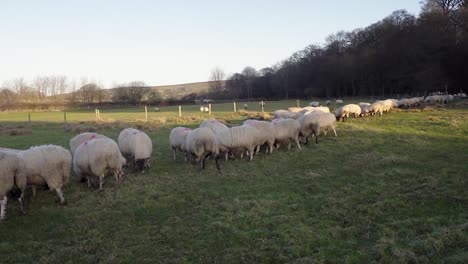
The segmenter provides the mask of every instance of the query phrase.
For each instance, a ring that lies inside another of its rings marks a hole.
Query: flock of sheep
[[[51,190],[55,190],[59,198],[61,204],[67,204],[62,190],[65,185],[69,183],[72,164],[75,172],[82,182],[86,181],[90,188],[93,181],[98,180],[99,190],[102,190],[104,178],[109,173],[114,175],[117,185],[121,182],[123,175],[123,166],[129,163],[141,171],[150,166],[149,162],[153,149],[151,140],[146,133],[132,128],[127,128],[120,132],[118,139],[118,144],[113,140],[103,135],[88,132],[80,134],[70,140],[70,151],[60,146],[52,145],[35,146],[25,150],[21,150],[5,148],[0,148],[0,199],[0,221],[4,219],[6,214],[7,198],[8,193],[17,198],[19,202],[21,213],[24,213],[23,200],[26,187],[32,186],[33,198],[36,194],[37,187],[47,187]]]
[[[216,119],[207,119],[194,129],[183,127],[173,128],[170,133],[170,145],[175,161],[177,151],[185,153],[185,162],[188,157],[204,169],[207,158],[213,157],[219,170],[219,160],[222,156],[226,160],[247,155],[250,161],[263,147],[266,154],[270,154],[282,145],[288,145],[288,151],[294,143],[300,151],[301,143],[306,144],[311,136],[318,144],[318,136],[332,130],[336,138],[336,122],[340,120],[345,121],[350,115],[355,117],[382,114],[396,107],[406,108],[417,106],[423,103],[438,102],[447,103],[457,98],[467,98],[465,93],[455,95],[436,95],[398,100],[394,99],[380,100],[373,103],[364,103],[343,105],[332,114],[329,108],[312,101],[308,107],[291,107],[286,110],[275,110],[273,121],[265,121],[248,119],[241,125],[231,127]],[[42,145],[23,150],[0,148],[0,209],[0,221],[5,218],[8,192],[19,201],[21,213],[24,213],[23,203],[25,187],[31,186],[34,197],[38,187],[46,187],[56,191],[61,204],[67,204],[62,189],[69,181],[72,164],[76,175],[90,187],[95,182],[102,191],[104,178],[108,173],[114,176],[117,186],[121,183],[123,176],[123,168],[126,164],[141,171],[150,166],[150,158],[153,150],[151,138],[142,131],[132,128],[126,128],[120,132],[117,143],[112,139],[100,134],[88,132],[79,134],[70,140],[70,151],[62,147],[54,145]],[[342,105],[343,100],[336,100],[335,104]]]

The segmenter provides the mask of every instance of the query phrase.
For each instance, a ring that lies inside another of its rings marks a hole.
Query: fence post
[[[65,113],[64,111],[64,123],[66,126],[67,122],[66,111]]]
[[[178,109],[179,107],[179,117],[182,117],[181,105],[179,105]]]
[[[296,101],[296,107],[300,107],[300,101],[298,98]]]
[[[145,116],[146,120],[148,120],[148,116],[147,107],[145,104]]]
[[[261,101],[261,108],[263,114],[264,112],[264,101]]]
[[[211,104],[207,105],[209,106],[209,115],[211,115],[212,109]]]
[[[97,109],[96,107],[95,109],[95,118],[97,119],[98,118]]]
[[[234,112],[238,112],[236,110],[236,102],[233,102],[233,106]]]
[[[30,126],[31,121],[31,117],[29,112],[28,115],[28,122]]]

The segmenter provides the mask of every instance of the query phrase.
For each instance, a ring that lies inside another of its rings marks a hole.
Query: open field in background
[[[282,148],[270,155],[258,154],[252,162],[241,160],[220,163],[222,172],[218,173],[211,159],[204,171],[193,165],[184,163],[182,154],[175,163],[168,145],[170,129],[178,125],[195,126],[208,115],[199,113],[199,106],[183,106],[184,117],[178,118],[177,107],[160,107],[161,112],[149,112],[149,121],[145,123],[143,109],[100,110],[103,121],[94,122],[94,110],[68,113],[68,121],[83,129],[89,128],[116,139],[120,130],[128,126],[136,126],[149,134],[154,144],[152,168],[143,174],[128,172],[122,187],[116,191],[112,177],[106,177],[105,191],[101,192],[79,184],[75,178],[64,190],[69,206],[63,207],[55,203],[55,192],[39,192],[36,198],[27,201],[27,215],[20,217],[17,202],[10,199],[7,221],[0,224],[0,258],[2,263],[36,262],[41,263],[62,263],[69,259],[79,263],[180,262],[224,262],[367,263],[468,263],[468,101],[463,101],[444,107],[429,107],[395,111],[382,117],[361,118],[338,124],[338,138],[328,135],[320,139],[318,145],[308,144],[300,151],[293,147],[290,151]],[[67,147],[77,130],[64,131],[62,112],[32,112],[32,126],[27,125],[27,113],[0,113],[0,145],[0,146],[24,149],[32,145],[52,143]],[[213,105],[213,115],[238,125],[249,113],[232,113],[232,103]],[[266,112],[295,105],[295,101],[266,102]],[[28,131],[15,137],[1,131],[8,128]],[[251,102],[248,110],[259,110],[258,103]],[[371,100],[359,99],[344,99],[345,103]]]

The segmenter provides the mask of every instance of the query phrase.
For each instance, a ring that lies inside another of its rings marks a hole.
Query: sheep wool
[[[295,142],[299,150],[301,149],[299,142],[299,135],[301,127],[299,122],[294,119],[290,119],[278,118],[271,121],[274,127],[275,140],[275,144],[277,148],[283,143],[288,143],[288,151],[291,147],[291,142]]]
[[[4,150],[0,150],[0,222],[4,219],[6,215],[7,200],[8,200],[7,196],[8,192],[16,188],[19,190],[19,195],[18,199],[20,207],[21,212],[24,213],[23,201],[24,193],[26,187],[27,181],[25,171],[25,165],[22,159],[20,159],[16,153]]]
[[[132,159],[132,163],[136,165],[140,171],[143,171],[145,167],[150,167],[150,160],[153,148],[151,139],[147,134],[139,130],[132,128],[126,128],[120,132],[118,139],[118,143],[121,153],[128,159]]]
[[[88,141],[95,138],[108,138],[105,136],[97,133],[91,132],[83,132],[85,133],[81,133],[74,137],[70,140],[70,150],[72,155],[74,155],[74,153],[77,147],[84,142]]]
[[[76,150],[73,160],[73,165],[75,172],[79,177],[86,178],[88,183],[88,187],[91,187],[91,179],[97,177],[99,180],[99,189],[102,190],[103,182],[107,171],[109,171],[113,174],[117,184],[119,186],[123,177],[123,165],[125,165],[126,161],[123,157],[116,142],[108,138],[103,138],[99,139],[95,139],[82,143]]]
[[[217,169],[220,170],[219,163],[219,150],[217,138],[213,131],[207,127],[201,127],[193,130],[188,133],[186,140],[186,150],[192,157],[192,162],[201,162],[201,168],[204,169],[205,165],[205,160],[210,156],[214,156],[216,164]]]
[[[37,186],[44,186],[46,183],[51,190],[55,190],[62,204],[66,203],[63,193],[63,187],[70,181],[70,172],[72,159],[70,151],[60,146],[52,145],[42,145],[38,146],[34,146],[27,150],[22,151],[17,155],[24,161],[25,167],[25,172],[27,179],[27,185],[33,187],[33,195],[35,194]]]
[[[187,136],[192,130],[188,128],[184,127],[176,127],[171,130],[169,138],[170,142],[170,147],[173,151],[173,156],[174,162],[176,159],[176,152],[178,151],[182,152],[186,152],[186,140]],[[187,161],[187,155],[185,155],[185,161]]]

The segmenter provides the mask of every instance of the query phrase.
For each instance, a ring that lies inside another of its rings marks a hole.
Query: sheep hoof
[[[67,206],[68,204],[67,200],[64,201],[60,204],[63,206]]]

